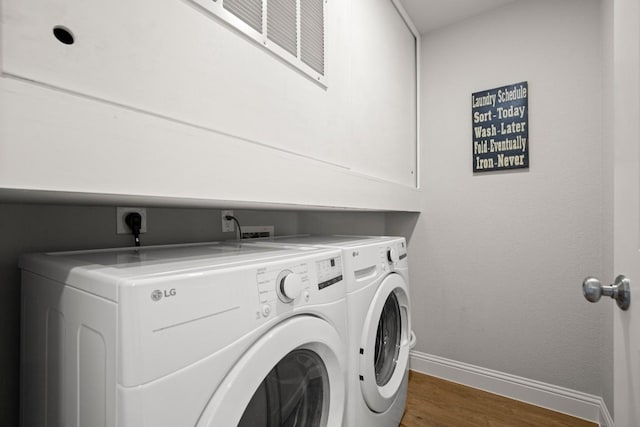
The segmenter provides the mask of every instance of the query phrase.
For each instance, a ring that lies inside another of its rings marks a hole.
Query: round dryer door
[[[382,281],[373,299],[365,320],[361,345],[362,351],[360,359],[360,379],[361,389],[365,400],[370,409],[375,412],[384,412],[392,405],[403,383],[403,379],[408,365],[410,338],[409,309],[408,289],[404,280],[399,274],[391,274]]]
[[[297,316],[282,323],[270,330],[250,348],[238,362],[215,392],[198,423],[197,427],[231,426],[272,427],[321,427],[342,425],[345,401],[344,346],[336,330],[327,322],[312,316]]]

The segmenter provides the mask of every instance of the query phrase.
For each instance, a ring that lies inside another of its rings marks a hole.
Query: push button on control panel
[[[262,313],[263,317],[267,317],[269,316],[271,312],[271,308],[269,305],[265,304],[262,308]]]

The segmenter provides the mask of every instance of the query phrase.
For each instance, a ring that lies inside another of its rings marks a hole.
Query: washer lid
[[[286,248],[272,246],[268,247],[237,242],[209,242],[196,244],[171,245],[61,252],[22,255],[18,265],[22,269],[112,300],[117,301],[118,296],[117,287],[129,281],[146,277],[157,277],[169,274],[186,273],[203,269],[213,269],[231,266],[240,266],[265,260],[322,252],[319,248],[296,247]]]

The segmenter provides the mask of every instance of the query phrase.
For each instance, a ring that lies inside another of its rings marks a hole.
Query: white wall
[[[418,351],[601,396],[611,358],[606,340],[610,303],[588,304],[582,296],[580,286],[585,275],[603,275],[603,209],[602,60],[600,3],[595,0],[542,0],[516,2],[424,36],[422,42],[422,160],[423,210],[411,239],[411,290],[414,303],[413,323],[418,339]],[[470,93],[527,80],[529,85],[530,169],[524,171],[472,174]]]

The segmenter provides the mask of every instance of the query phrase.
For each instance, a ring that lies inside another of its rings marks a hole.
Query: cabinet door
[[[351,14],[353,21],[353,44],[351,48],[351,71],[354,82],[352,86],[352,109],[353,115],[352,142],[349,151],[349,164],[355,169],[380,178],[406,185],[416,186],[417,182],[417,39],[392,1],[381,1],[353,0]]]

